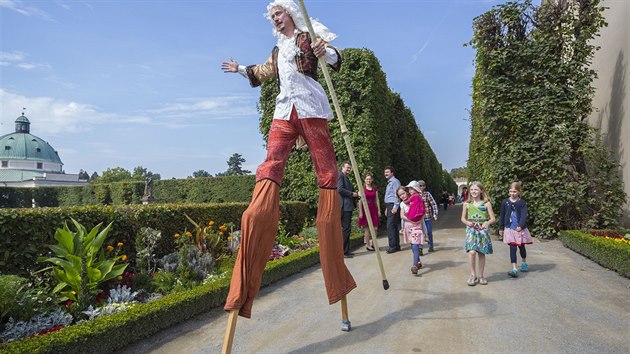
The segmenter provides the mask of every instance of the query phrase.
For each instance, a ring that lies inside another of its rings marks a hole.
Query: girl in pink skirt
[[[526,253],[525,244],[532,244],[532,238],[526,226],[527,212],[527,204],[521,197],[522,190],[520,182],[512,182],[509,191],[509,197],[504,200],[501,205],[499,224],[499,233],[503,238],[503,242],[510,246],[510,257],[512,265],[512,270],[508,272],[508,275],[515,278],[518,277],[517,258],[516,252],[518,247],[522,261],[519,269],[523,272],[528,272],[528,267],[526,260]]]

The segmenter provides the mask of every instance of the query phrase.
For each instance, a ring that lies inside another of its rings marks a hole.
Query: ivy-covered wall
[[[510,182],[517,179],[523,182],[524,198],[529,204],[529,228],[535,236],[546,238],[556,236],[559,229],[610,228],[615,226],[625,199],[618,164],[598,141],[596,132],[585,123],[592,110],[593,80],[597,73],[588,67],[596,49],[591,41],[605,24],[599,0],[548,2],[539,8],[528,1],[500,4],[474,20],[474,37],[470,43],[476,50],[476,74],[473,81],[472,123],[468,165],[469,181],[480,180],[485,184],[497,209],[502,199],[506,197]]]
[[[395,168],[395,175],[403,184],[415,179],[424,179],[432,193],[439,193],[447,188],[452,192],[456,192],[456,185],[445,180],[442,167],[430,146],[419,129],[411,111],[404,103],[400,95],[391,91],[387,85],[386,78],[378,60],[370,50],[349,48],[342,51],[343,65],[339,72],[331,72],[331,77],[347,128],[362,180],[366,173],[371,172],[380,190],[384,191],[385,181],[383,174],[385,166],[390,165]],[[308,148],[291,152],[283,180],[282,197],[286,200],[295,200],[306,201],[312,206],[316,205],[318,192],[316,178]],[[278,88],[274,79],[264,83],[261,90],[260,104],[261,118],[260,129],[266,140],[273,116]],[[332,119],[329,124],[338,162],[349,159],[340,129],[338,119]],[[319,80],[327,91],[322,73]],[[355,183],[354,175],[351,179]]]

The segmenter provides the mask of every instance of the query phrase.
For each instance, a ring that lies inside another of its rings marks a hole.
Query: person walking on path
[[[487,281],[484,276],[485,262],[485,255],[493,253],[492,243],[489,234],[489,226],[495,222],[495,217],[489,197],[480,181],[471,182],[468,201],[463,204],[461,220],[466,226],[466,241],[465,245],[466,251],[469,255],[470,273],[467,283],[470,287],[478,283],[482,285],[487,285]],[[476,268],[476,255],[479,259],[478,271]]]
[[[443,205],[444,210],[445,212],[448,208],[449,200],[449,196],[447,192],[445,191],[444,190],[441,197],[441,201]]]
[[[401,185],[400,181],[394,176],[394,168],[391,166],[386,166],[384,170],[384,175],[387,181],[387,184],[384,197],[384,202],[386,207],[384,211],[387,218],[387,230],[389,247],[386,252],[389,253],[394,253],[400,251],[400,244],[399,231],[400,225],[399,202],[396,192]]]
[[[425,214],[424,204],[420,195],[421,191],[417,181],[411,181],[406,187],[408,197],[401,202],[406,204],[406,211],[401,213],[401,219],[404,220],[403,237],[405,243],[410,243],[413,255],[413,261],[411,269],[412,274],[417,275],[419,269],[423,267],[420,258],[421,252],[424,242],[424,212]],[[403,194],[402,199],[405,195]]]
[[[373,176],[370,174],[366,174],[364,181],[364,193],[368,205],[368,209],[374,228],[377,229],[379,225],[379,217],[381,214],[380,203],[378,197],[378,191],[375,185],[373,185]],[[367,219],[366,214],[363,208],[363,204],[359,203],[358,225],[364,229],[364,241],[367,251],[375,251],[371,241],[370,232]]]
[[[528,216],[526,202],[520,198],[522,192],[521,183],[517,181],[510,183],[509,193],[509,197],[503,200],[500,210],[499,225],[499,233],[503,238],[503,242],[510,246],[510,258],[512,265],[512,270],[508,272],[508,275],[515,278],[518,276],[517,261],[517,256],[516,252],[518,247],[521,258],[521,263],[520,270],[525,273],[529,270],[526,261],[526,250],[525,245],[534,243],[526,225],[527,216]]]
[[[468,189],[465,185],[462,189],[461,198],[461,202],[464,203],[468,200]]]
[[[341,170],[338,175],[338,182],[337,189],[341,199],[341,221],[343,241],[344,258],[353,258],[353,253],[350,252],[350,239],[352,216],[354,208],[355,199],[359,197],[358,193],[353,191],[353,187],[347,175],[351,172],[352,165],[347,161],[343,161]]]
[[[266,159],[256,170],[256,180],[251,203],[243,214],[241,224],[241,242],[231,280],[230,288],[224,309],[229,312],[237,310],[240,316],[250,318],[253,301],[259,292],[263,271],[274,242],[278,227],[279,211],[279,192],[286,163],[292,146],[300,139],[308,146],[313,160],[319,188],[319,194],[316,224],[319,237],[320,258],[326,291],[330,305],[338,302],[357,286],[344,262],[341,229],[341,209],[336,180],[338,175],[335,153],[327,122],[334,117],[323,87],[317,81],[318,58],[325,56],[327,63],[335,70],[339,70],[341,63],[340,51],[327,44],[337,36],[318,21],[312,21],[318,38],[311,38],[307,29],[306,20],[293,0],[276,0],[267,5],[265,16],[271,23],[277,42],[265,64],[244,66],[233,59],[222,63],[222,70],[227,73],[239,73],[250,81],[251,87],[256,87],[266,80],[276,78],[280,92],[276,98],[276,105],[268,138]]]
[[[424,205],[425,212],[424,217],[425,226],[426,230],[426,234],[428,237],[429,253],[434,251],[433,237],[432,226],[432,219],[437,221],[438,217],[438,207],[436,202],[430,192],[426,191],[426,184],[424,180],[419,180],[418,185],[421,191],[421,195]]]

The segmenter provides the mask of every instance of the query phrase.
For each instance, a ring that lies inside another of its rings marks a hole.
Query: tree
[[[109,168],[104,171],[102,175],[96,182],[101,183],[108,183],[117,182],[128,181],[132,179],[131,173],[127,170],[121,167],[116,167],[114,168]]]
[[[141,166],[136,166],[138,167],[135,167],[132,174],[131,175],[132,180],[139,181],[144,181],[149,177],[151,177],[154,181],[156,180],[160,180],[161,178],[160,174],[154,173]]]
[[[246,175],[251,173],[251,171],[242,169],[240,165],[246,161],[240,154],[234,153],[227,162],[229,168],[225,172],[216,174],[219,176],[235,176]]]
[[[100,178],[97,172],[96,171],[90,176],[89,181],[91,182],[95,181],[99,178]]]
[[[211,174],[208,172],[202,169],[200,170],[198,170],[192,173],[192,177],[194,178],[211,177]]]
[[[79,180],[84,180],[89,181],[90,179],[90,175],[85,171],[81,169],[78,175],[79,175]]]
[[[467,167],[463,166],[465,167],[460,167],[451,169],[450,174],[451,177],[454,178],[461,178],[459,177],[467,178],[468,176],[468,171]]]

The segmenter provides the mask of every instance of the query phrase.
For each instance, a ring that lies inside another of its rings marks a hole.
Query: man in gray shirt
[[[388,253],[392,253],[400,251],[400,243],[399,234],[400,226],[399,203],[397,195],[397,190],[401,185],[400,181],[394,176],[394,168],[391,166],[386,166],[384,170],[384,175],[387,180],[387,184],[384,197],[385,209],[385,214],[387,218],[387,228],[389,247],[386,252]]]

